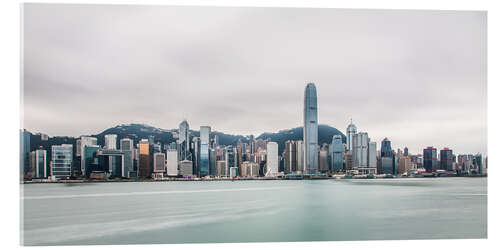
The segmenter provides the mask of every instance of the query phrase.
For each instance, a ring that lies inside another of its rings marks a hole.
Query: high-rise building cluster
[[[200,126],[199,136],[195,136],[186,120],[181,122],[177,130],[173,131],[177,141],[163,144],[152,135],[142,139],[120,138],[115,134],[105,134],[103,145],[99,145],[96,137],[83,136],[77,139],[75,144],[63,144],[51,146],[50,153],[44,148],[31,148],[30,132],[22,130],[20,136],[20,161],[21,177],[41,179],[48,178],[57,179],[80,178],[98,179],[111,178],[143,178],[161,179],[172,177],[192,178],[199,177],[269,177],[303,175],[374,175],[378,174],[395,175],[407,175],[424,172],[453,172],[463,174],[476,174],[483,175],[487,159],[480,154],[454,155],[450,148],[442,148],[438,154],[437,149],[431,146],[424,148],[422,154],[410,154],[408,148],[393,150],[390,139],[384,138],[380,143],[380,150],[377,150],[377,142],[371,140],[367,132],[359,132],[351,120],[346,129],[345,142],[342,135],[336,134],[326,143],[319,144],[318,131],[318,107],[316,86],[312,83],[308,83],[304,90],[303,131],[303,140],[290,140],[286,142],[280,155],[278,143],[267,139],[257,139],[252,136],[245,142],[238,140],[236,145],[222,145],[217,134],[212,133],[211,126]],[[48,141],[48,136],[40,133],[40,141]]]

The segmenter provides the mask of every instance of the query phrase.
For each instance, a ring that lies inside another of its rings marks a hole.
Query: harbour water
[[[401,178],[389,179],[239,181],[141,182],[62,184],[26,184],[21,186],[22,220],[22,240],[24,245],[57,245],[187,243],[267,242],[321,241],[384,240],[487,238],[487,178]]]

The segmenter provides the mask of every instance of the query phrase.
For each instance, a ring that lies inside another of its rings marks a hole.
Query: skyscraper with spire
[[[357,132],[357,128],[353,123],[351,118],[350,123],[350,124],[349,124],[346,130],[347,144],[347,150],[349,151],[353,150],[353,137]]]
[[[304,128],[303,134],[305,157],[305,164],[304,169],[306,174],[317,173],[318,169],[318,125],[317,102],[317,95],[316,88],[314,83],[308,83],[305,89],[304,96]]]

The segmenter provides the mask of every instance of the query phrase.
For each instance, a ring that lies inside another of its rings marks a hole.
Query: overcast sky
[[[187,119],[192,129],[199,129],[199,125],[210,125],[214,131],[247,135],[303,126],[303,94],[307,82],[315,82],[318,92],[318,107],[319,123],[333,126],[344,132],[351,117],[360,131],[368,132],[370,138],[378,143],[385,137],[389,137],[395,148],[408,146],[411,152],[420,153],[425,146],[450,147],[457,153],[487,152],[487,99],[486,42],[487,12],[469,11],[355,10],[328,9],[135,6],[36,4],[26,4],[24,8],[24,127],[33,132],[73,136],[98,133],[117,124],[142,123],[166,129],[176,128],[183,119]]]

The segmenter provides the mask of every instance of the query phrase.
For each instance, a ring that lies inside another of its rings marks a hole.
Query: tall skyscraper
[[[314,83],[308,83],[305,89],[304,96],[304,120],[303,137],[305,148],[305,170],[306,174],[317,173],[318,169],[318,131],[317,98],[317,92]]]
[[[51,172],[53,178],[60,179],[68,179],[71,175],[71,169],[73,157],[73,144],[63,144],[61,145],[53,145],[51,149],[52,149]]]
[[[451,149],[444,147],[446,148],[441,149],[440,152],[440,169],[449,171],[453,171],[453,162],[454,162],[453,158],[453,154]]]
[[[332,139],[332,171],[334,172],[338,172],[342,170],[343,168],[343,164],[344,150],[342,140],[342,136],[340,135],[334,135]]]
[[[278,172],[279,163],[278,154],[278,144],[275,142],[268,142],[267,145],[267,159],[266,163],[267,167],[266,176],[273,176],[277,174]],[[315,156],[317,163],[317,153]]]
[[[106,135],[105,136],[105,149],[112,149],[112,150],[116,149],[117,145],[117,135],[115,134],[108,134]]]
[[[353,137],[357,132],[357,128],[352,122],[352,118],[346,130],[347,150],[349,151],[353,150]]]
[[[34,172],[34,176],[32,177],[39,178],[46,178],[48,177],[47,160],[47,151],[42,149],[38,149],[32,152],[33,158],[32,168]]]
[[[191,155],[190,150],[191,152],[190,143],[189,126],[188,122],[185,120],[179,124],[179,133],[178,146],[179,144],[178,150],[179,156],[179,160],[191,160]]]
[[[201,177],[205,176],[210,175],[210,163],[209,158],[210,160],[210,152],[209,148],[210,142],[210,138],[211,128],[208,126],[201,126],[200,129],[200,161],[199,172],[200,172],[199,176]]]
[[[353,156],[354,168],[359,170],[359,174],[376,174],[376,167],[369,167],[369,147],[370,139],[366,132],[360,132],[353,135],[353,139],[352,143],[353,151],[352,149]]]
[[[432,172],[436,171],[437,167],[437,150],[431,146],[426,148],[423,151],[423,165],[427,173],[428,172]]]

